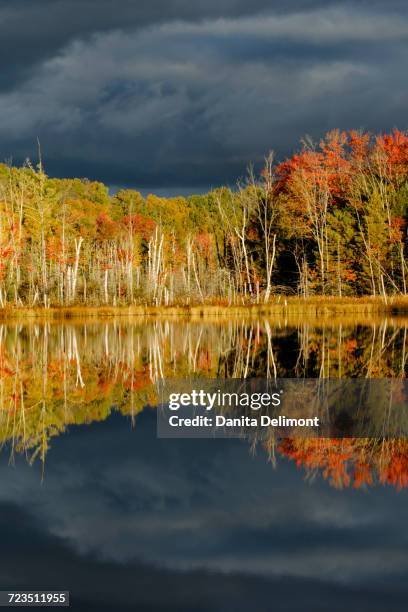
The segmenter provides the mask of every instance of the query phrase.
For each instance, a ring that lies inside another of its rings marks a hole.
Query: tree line
[[[201,303],[235,304],[268,302],[277,294],[297,295],[304,298],[314,295],[333,296],[381,296],[386,302],[390,295],[407,295],[408,134],[397,130],[375,136],[363,132],[334,130],[317,143],[305,140],[297,153],[279,164],[269,153],[259,174],[250,168],[246,177],[233,187],[222,187],[201,195],[167,198],[150,195],[143,197],[137,190],[123,189],[112,195],[103,183],[80,179],[57,179],[48,177],[41,162],[35,166],[29,162],[19,168],[6,164],[0,165],[0,306],[116,305],[135,304],[163,305]]]

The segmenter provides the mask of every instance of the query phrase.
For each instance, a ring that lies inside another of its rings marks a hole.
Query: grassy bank
[[[11,306],[0,309],[0,320],[15,320],[36,319],[57,320],[94,318],[101,319],[121,317],[182,317],[194,319],[205,317],[232,317],[240,316],[249,317],[272,316],[300,316],[329,318],[333,316],[346,315],[372,316],[377,315],[408,315],[408,297],[390,298],[386,303],[378,298],[352,298],[314,297],[306,300],[292,297],[277,299],[267,304],[219,305],[210,304],[185,306],[187,305],[160,307],[138,305],[118,307],[109,306],[93,307],[74,306],[70,307],[33,308]]]

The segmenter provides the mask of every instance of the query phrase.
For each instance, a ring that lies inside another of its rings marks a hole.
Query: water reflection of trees
[[[329,481],[332,486],[339,488],[370,486],[377,483],[392,485],[398,489],[408,487],[408,442],[404,439],[389,440],[356,438],[336,439],[297,439],[285,439],[280,442],[277,448],[278,453],[289,458],[305,470],[308,479],[312,479],[319,474]]]
[[[328,322],[318,325],[314,322],[286,320],[252,320],[232,319],[226,321],[152,320],[73,324],[0,325],[0,443],[9,445],[11,452],[25,452],[31,461],[38,457],[44,462],[52,437],[58,435],[71,425],[105,420],[114,409],[133,418],[147,405],[155,406],[157,400],[155,383],[162,378],[194,376],[216,378],[273,377],[289,378],[294,377],[405,377],[407,369],[407,321],[394,319],[362,322]],[[408,482],[407,445],[406,441],[380,441],[377,446],[361,440],[347,442],[347,460],[342,461],[346,441],[297,440],[278,443],[277,451],[294,459],[311,473],[319,471],[337,485],[375,482],[375,475],[363,477],[367,464],[377,475],[377,480],[405,486]],[[331,465],[337,461],[347,475],[334,475]],[[399,477],[385,476],[387,469],[395,471],[396,461],[400,467]]]

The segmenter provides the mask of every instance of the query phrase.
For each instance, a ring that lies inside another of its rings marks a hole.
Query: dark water
[[[4,326],[0,328],[0,437],[3,447],[0,459],[0,495],[1,589],[69,589],[74,610],[277,611],[407,610],[408,443],[403,440],[386,442],[357,440],[280,441],[274,448],[252,447],[244,440],[161,440],[156,437],[155,380],[172,376],[265,376],[269,373],[290,376],[405,376],[405,321],[336,321],[319,325],[296,321],[229,322],[223,323],[123,323],[56,326]]]

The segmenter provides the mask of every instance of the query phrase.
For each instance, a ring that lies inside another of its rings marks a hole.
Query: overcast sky
[[[305,481],[304,470],[278,456],[278,465],[275,470],[260,447],[253,454],[246,440],[157,439],[155,410],[146,410],[138,416],[133,430],[129,420],[117,416],[91,426],[71,427],[69,433],[52,439],[42,483],[39,461],[30,467],[23,453],[16,457],[16,466],[10,465],[8,447],[0,455],[0,537],[2,556],[7,561],[0,564],[0,582],[10,588],[42,588],[71,590],[72,601],[87,598],[86,610],[197,612],[208,610],[243,612],[285,611],[342,612],[349,610],[364,612],[403,612],[407,608],[408,536],[406,528],[408,489],[398,492],[392,487],[376,486],[365,489],[335,490],[319,476]]]
[[[225,183],[231,184],[244,173],[249,162],[259,162],[270,148],[281,158],[290,153],[306,133],[316,138],[331,128],[362,128],[374,131],[408,127],[407,110],[408,104],[408,13],[405,0],[335,2],[330,0],[194,0],[120,0],[2,0],[0,11],[2,69],[0,73],[0,159],[13,158],[16,163],[35,155],[36,139],[40,139],[47,170],[53,176],[85,176],[112,184],[166,193],[200,191]]]

